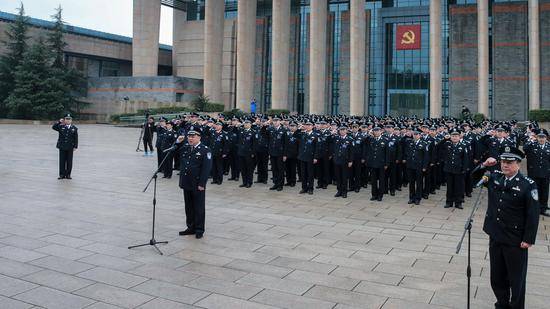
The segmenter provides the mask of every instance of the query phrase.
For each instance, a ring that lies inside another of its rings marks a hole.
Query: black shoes
[[[248,184],[243,184],[239,185],[239,187],[243,187],[243,188],[248,186],[246,185]]]
[[[370,198],[370,201],[374,201],[377,200],[377,197],[374,196]]]
[[[334,196],[334,197],[338,197],[342,196],[342,194],[339,190]]]
[[[541,215],[546,217],[550,217],[550,209],[546,209],[548,208],[541,210]]]
[[[189,229],[187,229],[183,231],[178,232],[180,233],[177,233],[181,236],[190,235],[195,234],[195,232]]]
[[[275,185],[271,187],[270,186],[269,190],[277,190],[278,188],[279,187]]]
[[[393,196],[395,196],[395,191],[390,191],[390,195]]]
[[[341,196],[343,197],[341,198],[347,198],[347,193],[345,192],[344,193],[343,192]]]
[[[455,208],[459,209],[463,209],[463,207],[461,203],[455,203]]]
[[[60,180],[65,178],[65,176],[60,176],[56,179]]]
[[[359,187],[358,189],[357,187],[354,191],[354,192],[359,193],[360,191]]]
[[[195,237],[197,238],[195,239],[201,239],[203,237],[203,233],[196,233]]]
[[[308,193],[306,192],[308,191],[303,189],[299,191],[299,195],[300,194]]]
[[[64,177],[66,178],[64,179],[71,179],[73,178],[69,175]]]
[[[414,203],[415,205],[419,205],[420,204],[420,200],[416,200]]]
[[[379,196],[377,199],[377,201],[382,201],[382,196]]]
[[[281,191],[284,189],[282,188],[284,187],[280,186],[278,187],[277,187],[276,191]]]
[[[453,207],[452,203],[446,203],[444,207],[445,208],[449,208]]]
[[[313,194],[313,189],[309,189],[311,190],[308,190],[308,194],[311,195]]]

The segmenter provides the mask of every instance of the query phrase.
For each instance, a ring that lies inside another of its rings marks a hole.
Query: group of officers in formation
[[[519,128],[516,122],[487,122],[476,124],[470,120],[458,120],[450,118],[424,119],[413,117],[358,117],[342,116],[284,115],[280,116],[248,115],[238,118],[226,119],[221,113],[216,119],[192,113],[183,117],[169,120],[162,118],[157,122],[150,116],[144,126],[143,141],[146,155],[153,155],[153,134],[157,134],[156,143],[158,163],[166,178],[171,178],[173,169],[180,169],[180,157],[165,151],[174,145],[178,136],[184,136],[191,131],[200,136],[202,144],[210,148],[212,159],[211,184],[222,184],[224,175],[229,175],[228,181],[242,181],[240,187],[249,188],[253,186],[253,182],[267,184],[270,178],[273,184],[269,189],[280,191],[286,186],[293,187],[301,183],[300,194],[313,194],[314,189],[327,189],[328,185],[335,184],[337,190],[335,197],[347,198],[348,192],[359,192],[370,184],[370,201],[381,201],[386,193],[392,195],[408,186],[408,203],[418,205],[443,186],[447,187],[445,208],[455,207],[462,210],[465,196],[470,198],[476,181],[482,176],[483,170],[478,171],[481,163],[489,157],[498,158],[502,148],[523,145],[527,158],[528,175],[536,182],[539,189],[541,214],[548,217],[548,181],[550,177],[550,145],[547,141],[548,132],[533,123],[524,128]],[[272,174],[269,178],[268,171],[269,164]],[[499,169],[498,165],[488,169]],[[258,176],[254,181],[254,170]]]

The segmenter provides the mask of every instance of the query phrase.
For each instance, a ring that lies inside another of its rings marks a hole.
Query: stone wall
[[[528,47],[528,11],[527,2],[516,2],[512,3],[493,3],[493,55],[493,118],[499,120],[507,120],[512,119],[523,120],[527,118],[529,90],[528,81],[528,60],[529,56]]]
[[[540,25],[540,43],[541,47],[540,51],[541,79],[541,83],[540,87],[541,91],[541,109],[550,109],[550,0],[543,0],[539,2],[540,17],[539,15]]]
[[[84,101],[91,104],[82,111],[89,118],[94,118],[100,120],[107,119],[110,115],[120,113],[133,113],[140,109],[177,105],[186,106],[199,95],[202,94],[203,88],[202,80],[189,78],[168,76],[159,76],[155,77],[110,77],[90,78],[88,81],[88,92]]]
[[[462,104],[469,108],[471,112],[477,112],[478,108],[477,63],[477,9],[476,5],[451,5],[449,12],[450,25],[449,28],[449,96],[449,110],[450,116],[460,116]]]

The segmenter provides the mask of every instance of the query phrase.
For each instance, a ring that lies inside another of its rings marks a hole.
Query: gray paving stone
[[[62,272],[68,274],[75,274],[96,267],[92,265],[63,258],[55,256],[48,256],[43,258],[32,261],[31,264],[38,266],[56,271]]]
[[[97,302],[85,308],[88,309],[120,309],[121,307],[116,306],[109,304],[108,304],[101,302]]]
[[[54,234],[56,235],[51,235],[41,238],[41,240],[44,240],[50,243],[53,243],[65,246],[76,248],[91,244],[94,242],[92,241],[80,238],[58,234]]]
[[[6,245],[14,246],[19,248],[32,250],[35,249],[49,245],[49,243],[47,242],[28,237],[26,237],[15,235],[11,235],[13,236],[5,237],[0,239],[0,243]]]
[[[264,304],[274,306],[280,308],[288,308],[321,309],[325,308],[328,309],[333,308],[336,304],[334,303],[316,299],[306,297],[298,296],[291,294],[265,289],[251,299],[250,300]]]
[[[136,308],[139,309],[188,309],[199,308],[190,305],[172,301],[166,299],[160,298],[156,298]]]
[[[380,308],[385,301],[386,301],[386,297],[360,293],[339,289],[327,287],[319,286],[315,286],[304,295],[306,296],[331,302],[354,306],[358,308]]]
[[[97,267],[77,274],[78,277],[87,279],[123,288],[127,289],[142,283],[149,279],[143,277],[114,270],[100,267]]]
[[[332,275],[328,275],[305,271],[300,270],[296,270],[284,278],[294,280],[312,283],[312,284],[338,288],[342,289],[351,290],[360,282],[359,280],[340,277]]]
[[[402,299],[389,298],[382,307],[382,309],[443,309],[450,308],[444,306],[427,304],[423,303],[419,303],[408,301],[400,300]]]
[[[399,286],[387,285],[376,283],[363,281],[356,287],[355,287],[354,291],[376,295],[396,298],[418,302],[429,303],[434,293],[430,291],[420,289],[408,288]]]
[[[142,263],[136,262],[129,260],[101,254],[96,254],[89,256],[85,257],[79,260],[78,261],[93,265],[100,266],[107,268],[123,271],[128,271],[144,264]]]
[[[0,295],[10,297],[28,290],[38,287],[38,285],[25,281],[18,279],[0,275]]]
[[[323,273],[327,274],[334,270],[337,266],[332,264],[322,263],[311,261],[306,261],[298,259],[294,259],[285,257],[279,257],[269,263],[270,264],[288,268],[314,272]]]
[[[54,244],[36,249],[36,251],[50,255],[59,257],[71,260],[77,260],[82,258],[93,254],[93,252],[72,248],[71,247]]]
[[[71,294],[46,287],[38,287],[38,288],[19,294],[14,297],[19,300],[46,308],[59,309],[73,309],[84,308],[94,303],[95,301],[91,299]]]
[[[42,268],[24,263],[19,262],[3,258],[0,258],[0,274],[2,274],[13,277],[17,277],[17,278],[43,270]]]
[[[257,286],[265,288],[288,293],[298,295],[302,295],[314,285],[309,283],[294,280],[286,279],[282,279],[265,275],[257,274],[249,274],[244,277],[238,280],[237,283],[247,284],[248,285]]]
[[[89,280],[84,279],[74,276],[50,270],[44,270],[29,275],[21,278],[27,281],[59,290],[67,292],[72,292],[95,283]]]
[[[212,294],[207,297],[196,304],[198,306],[210,309],[274,309],[277,307],[270,306],[248,301],[217,294]]]
[[[9,298],[1,296],[0,297],[0,308],[7,309],[28,309],[32,307],[33,307],[33,305],[28,303],[23,302]]]
[[[186,287],[180,286],[165,282],[155,280],[151,280],[144,283],[131,289],[134,291],[140,292],[145,294],[152,295],[174,301],[183,303],[192,304],[205,297],[211,293],[199,290]]]
[[[250,285],[238,284],[228,281],[206,277],[200,277],[186,284],[186,286],[192,288],[224,295],[232,297],[244,299],[248,299],[259,293],[262,289],[262,288]]]
[[[154,297],[149,295],[115,287],[99,283],[97,283],[74,292],[74,294],[111,304],[125,308],[134,308],[153,299]]]
[[[289,274],[292,270],[292,269],[281,267],[260,263],[256,263],[248,261],[240,260],[236,260],[224,266],[228,268],[249,272],[252,273],[257,273],[281,278]]]
[[[11,246],[5,246],[0,248],[0,257],[2,257],[24,263],[27,262],[38,259],[47,255],[30,250],[20,248]]]
[[[245,276],[247,273],[242,271],[230,269],[212,265],[192,262],[178,269],[180,270],[219,279],[231,281],[235,281]]]

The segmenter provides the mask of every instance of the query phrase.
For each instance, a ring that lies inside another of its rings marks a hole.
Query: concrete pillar
[[[177,9],[173,9],[173,32],[172,55],[172,61],[173,75],[177,77],[177,55],[179,46],[180,34],[182,30],[187,19],[187,14],[185,11]]]
[[[438,118],[442,116],[441,108],[442,92],[442,70],[441,47],[441,0],[430,0],[430,22],[429,26],[430,40],[430,98],[429,114],[431,118]]]
[[[133,0],[133,29],[132,52],[132,68],[133,76],[157,76],[158,70],[159,36],[161,6],[160,1],[141,0]]]
[[[205,9],[204,46],[204,95],[208,97],[211,101],[218,103],[223,103],[222,90],[222,68],[224,28],[224,1],[212,0],[207,0]]]
[[[487,117],[489,117],[489,102],[488,104],[489,96],[488,90],[489,76],[489,44],[488,21],[488,0],[477,0],[478,44],[478,112],[483,114]]]
[[[327,57],[327,11],[328,9],[326,0],[318,0],[314,1],[310,1],[310,29],[309,34],[310,38],[309,63],[309,114],[325,114],[326,97]]]
[[[237,63],[236,108],[246,112],[250,112],[250,102],[253,96],[254,78],[255,41],[256,23],[256,0],[238,0],[237,33]]]
[[[540,109],[540,57],[539,8],[539,0],[529,0],[528,3],[529,36],[528,34],[529,46],[529,110]]]
[[[272,96],[271,105],[272,109],[288,109],[289,64],[289,51],[290,29],[290,11],[291,5],[290,0],[273,0],[272,31],[272,90]]]
[[[365,45],[366,35],[366,14],[364,6],[364,0],[350,0],[350,115],[355,115],[360,116],[364,115],[365,89],[365,83],[366,49]]]

